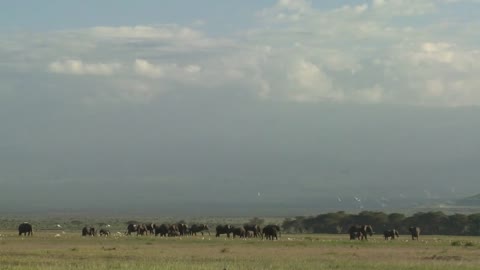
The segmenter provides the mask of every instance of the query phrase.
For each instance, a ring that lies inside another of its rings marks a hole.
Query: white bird
[[[106,227],[110,227],[112,225],[108,224],[107,223]]]
[[[361,202],[361,199],[357,197],[354,197],[354,198],[357,202]]]
[[[259,198],[261,195],[261,193],[259,191],[257,195]]]
[[[338,196],[337,198],[338,202],[342,202],[342,199]]]
[[[57,224],[56,227],[61,228],[63,227],[59,224]]]

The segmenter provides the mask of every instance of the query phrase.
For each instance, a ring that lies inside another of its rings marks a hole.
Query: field
[[[37,231],[33,237],[19,237],[15,231],[0,231],[0,270],[39,269],[59,270],[64,269],[238,269],[423,269],[480,269],[480,237],[421,236],[420,241],[411,241],[406,235],[392,241],[386,241],[379,235],[375,235],[367,242],[347,240],[348,235],[284,235],[277,241],[270,241],[255,239],[236,239],[216,238],[212,235],[177,238],[162,238],[151,236],[125,236],[119,232],[107,237],[81,237],[79,232]]]

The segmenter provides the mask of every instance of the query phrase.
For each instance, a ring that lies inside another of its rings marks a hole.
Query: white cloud
[[[281,21],[297,21],[302,18],[312,10],[311,3],[307,1],[303,0],[278,0],[275,6],[263,10],[258,14],[262,17],[268,20]]]
[[[197,73],[201,71],[201,67],[197,65],[192,65],[194,64],[190,65],[189,65],[184,68],[184,70],[188,73]]]
[[[105,76],[112,75],[121,69],[122,65],[115,63],[111,63],[107,64],[103,63],[95,63],[93,64],[89,63],[85,63],[81,60],[67,59],[69,60],[57,61],[53,62],[49,64],[49,71],[55,73],[69,74],[76,75],[98,75]]]
[[[153,78],[159,78],[163,76],[164,74],[163,68],[157,65],[152,64],[147,61],[148,60],[140,59],[136,59],[134,63],[134,69],[137,74],[148,77]]]
[[[372,5],[373,9],[377,12],[379,12],[383,15],[396,16],[414,16],[423,15],[432,12],[436,9],[436,1],[432,0],[373,0]]]
[[[198,39],[202,37],[201,33],[197,31],[187,27],[181,27],[177,25],[163,25],[155,27],[151,26],[144,26],[140,25],[131,27],[130,26],[114,27],[109,27],[105,26],[92,28],[92,33],[96,36],[100,38],[108,38],[131,39],[147,39],[170,40],[191,40]]]
[[[380,86],[378,85],[373,86],[375,87],[360,90],[353,95],[353,102],[366,103],[380,103],[384,101],[385,101],[385,93],[384,89]]]
[[[304,0],[278,0],[277,4],[276,4],[278,8],[284,9],[297,12],[305,12],[311,8],[311,3]]]
[[[449,17],[438,16],[444,7],[452,8],[453,2],[421,0],[373,0],[365,3],[345,5],[329,9],[317,9],[310,1],[280,0],[271,7],[260,11],[261,19],[255,27],[233,36],[221,35],[213,37],[192,28],[176,25],[147,25],[112,27],[106,26],[60,32],[0,38],[0,68],[22,72],[44,70],[47,65],[49,72],[78,75],[102,75],[105,84],[114,85],[108,95],[119,94],[119,100],[152,100],[162,93],[200,89],[224,91],[231,89],[244,89],[255,98],[301,102],[387,103],[444,106],[480,105],[479,82],[476,78],[480,71],[480,52],[474,25],[479,23],[458,21],[445,23]],[[123,84],[138,90],[130,92],[114,83],[121,79],[135,83]],[[424,16],[418,21],[405,16]],[[436,16],[424,15],[430,12],[439,12]],[[162,91],[151,91],[161,85]],[[52,62],[52,59],[67,59]]]
[[[289,98],[295,101],[302,102],[311,102],[328,100],[339,101],[343,100],[343,93],[335,91],[331,80],[323,71],[320,67],[306,60],[301,60],[294,64],[288,77],[290,81],[287,91]]]

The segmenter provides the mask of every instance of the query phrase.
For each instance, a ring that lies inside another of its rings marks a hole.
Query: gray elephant
[[[178,223],[177,225],[178,231],[180,236],[183,236],[188,234],[188,229],[189,229],[187,224],[183,223]]]
[[[412,240],[418,240],[420,233],[420,228],[418,227],[411,226],[413,227],[409,227],[409,229],[408,229],[411,234]]]
[[[277,225],[275,225],[271,224],[273,225],[268,225],[263,228],[262,233],[264,237],[268,240],[277,240],[281,233],[280,227]]]
[[[96,234],[95,228],[94,227],[84,226],[86,227],[82,228],[82,236],[95,236]]]
[[[19,237],[20,236],[23,234],[25,236],[33,236],[33,229],[31,224],[27,222],[25,222],[21,224],[18,226]]]
[[[234,239],[237,235],[238,236],[241,238],[246,238],[247,234],[245,229],[242,225],[241,227],[233,227],[231,230],[233,237]]]
[[[154,230],[155,224],[153,223],[147,223],[146,226],[147,234],[153,235],[154,234]]]
[[[177,224],[170,224],[168,227],[168,236],[180,236],[180,232],[179,228]]]
[[[222,234],[227,234],[228,239],[229,238],[231,233],[232,233],[232,226],[227,224],[228,225],[218,225],[216,228],[216,237],[218,237]]]
[[[109,230],[105,229],[103,229],[103,228],[99,230],[99,235],[102,236],[109,236],[110,234]]]
[[[255,224],[244,224],[243,228],[244,227],[247,233],[248,236],[250,231],[251,232],[253,237],[262,237],[262,230],[260,226]]]
[[[145,224],[138,224],[137,227],[137,236],[139,235],[143,235],[141,236],[148,234],[147,225]]]
[[[126,235],[127,233],[127,235],[131,235],[132,234],[130,233],[137,232],[138,226],[137,224],[128,224],[127,229]]]
[[[165,224],[160,224],[162,225],[155,225],[155,236],[161,235],[159,236],[167,237],[169,232],[169,226]]]
[[[391,239],[392,240],[399,237],[399,234],[397,230],[395,229],[391,229],[393,230],[388,230],[384,231],[384,236],[385,240]]]
[[[373,227],[370,225],[353,225],[349,228],[348,232],[351,240],[358,239],[364,240],[362,239],[368,240],[368,235],[371,236],[373,235]]]
[[[196,235],[197,233],[201,233],[203,237],[205,231],[209,233],[207,234],[210,235],[210,233],[209,228],[207,224],[193,224],[190,229],[190,234],[192,235]]]
[[[361,232],[357,231],[351,231],[350,233],[349,231],[350,239],[351,240],[360,240],[361,234],[362,236]]]

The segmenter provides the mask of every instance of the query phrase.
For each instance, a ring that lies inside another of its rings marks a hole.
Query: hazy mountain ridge
[[[475,194],[477,195],[470,196],[465,198],[459,199],[454,202],[455,205],[466,206],[476,206],[480,207],[480,194]]]

